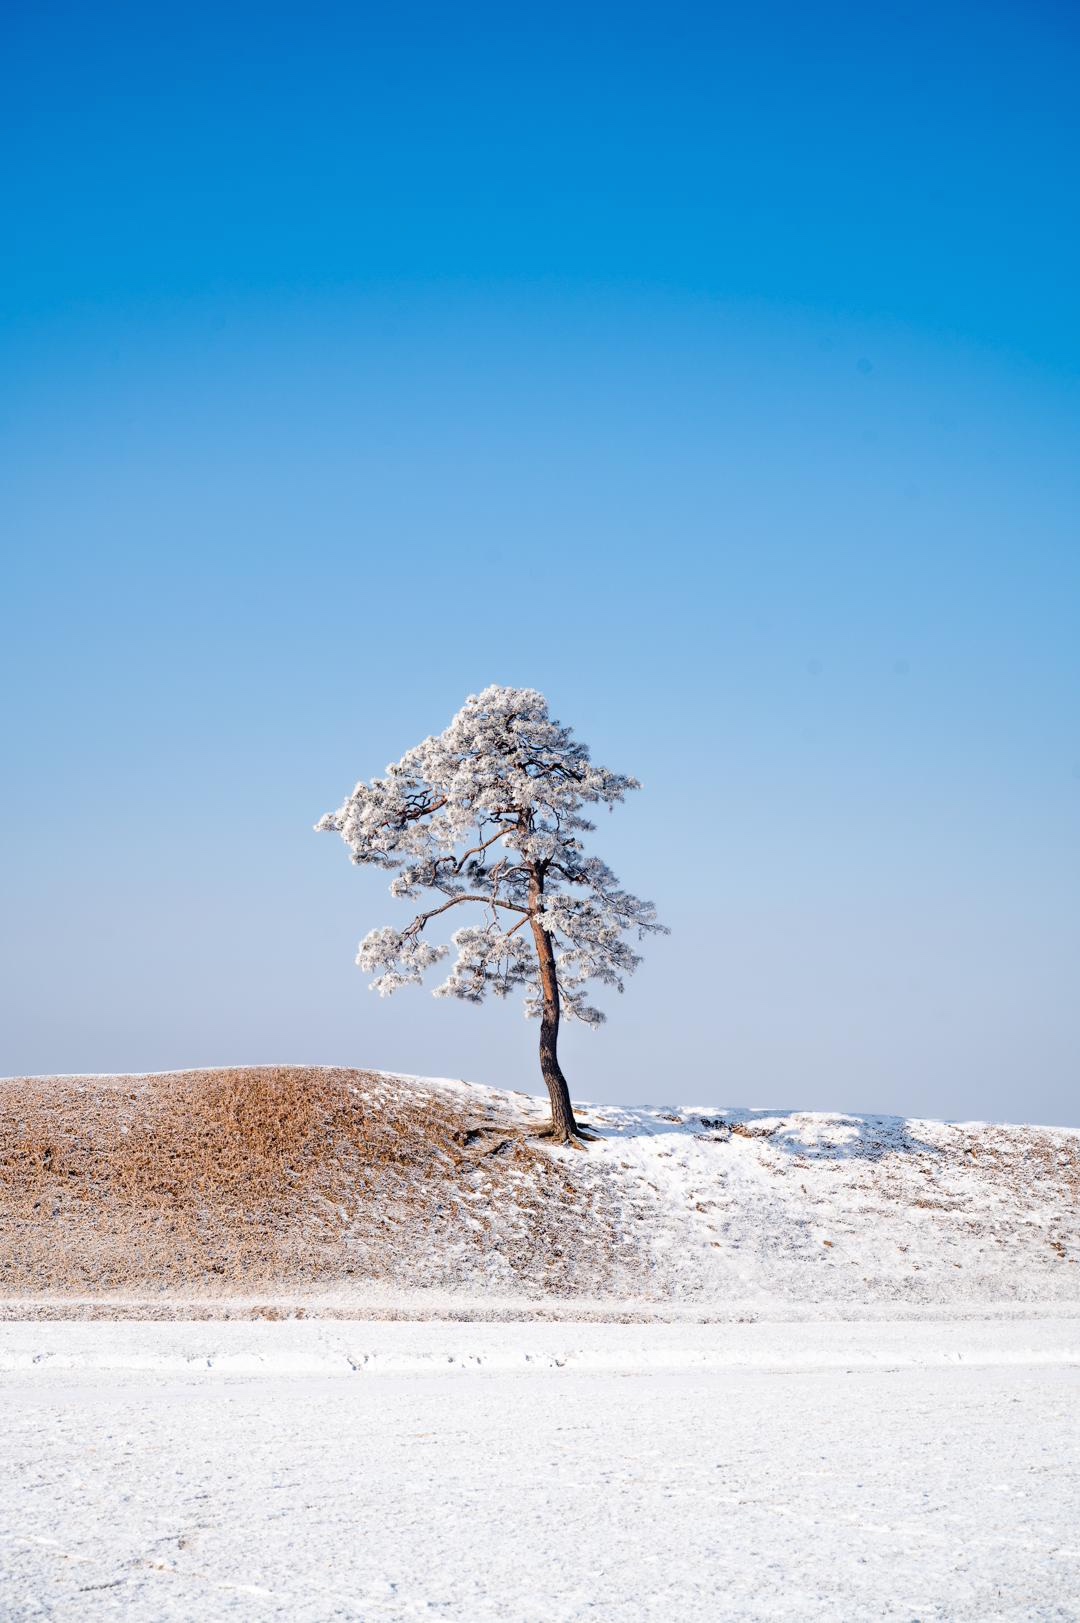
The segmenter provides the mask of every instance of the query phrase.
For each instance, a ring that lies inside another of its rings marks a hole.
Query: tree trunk
[[[542,872],[534,876],[530,901],[532,905],[531,924],[538,956],[543,1002],[540,1038],[540,1062],[551,1105],[551,1137],[562,1144],[577,1138],[578,1132],[567,1084],[558,1060],[557,1045],[560,1020],[560,1002],[554,952],[550,935],[542,926],[537,915],[543,893]]]
[[[557,1003],[552,1011],[545,998],[545,1008],[541,1023],[540,1050],[541,1067],[551,1104],[552,1136],[555,1141],[565,1143],[577,1136],[578,1130],[566,1081],[557,1058],[557,1039],[559,1024],[559,1015]]]

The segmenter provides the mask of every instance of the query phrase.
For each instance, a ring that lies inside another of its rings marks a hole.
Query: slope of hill
[[[1080,1300],[1080,1131],[743,1109],[586,1107],[580,1113],[597,1139],[586,1150],[556,1149],[533,1136],[546,1115],[539,1099],[452,1081],[403,1078],[368,1072],[292,1067],[189,1072],[147,1077],[14,1079],[0,1083],[0,1291],[13,1312],[33,1299],[126,1297],[167,1303],[193,1297],[400,1302],[427,1292],[473,1302],[653,1304],[704,1312],[745,1304],[975,1304]]]

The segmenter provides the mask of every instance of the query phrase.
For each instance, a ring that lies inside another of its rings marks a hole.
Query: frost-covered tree
[[[471,919],[452,935],[457,960],[435,994],[480,1003],[489,991],[502,998],[522,988],[526,1014],[540,1017],[540,1065],[551,1102],[551,1137],[563,1143],[580,1137],[557,1050],[561,1014],[595,1026],[605,1018],[585,997],[590,980],[619,990],[641,959],[625,939],[663,930],[651,905],[622,890],[607,864],[584,851],[582,837],[595,829],[583,814],[585,805],[619,803],[639,782],[591,763],[588,749],[551,716],[540,692],[494,685],[469,699],[444,732],[424,741],[387,768],[385,777],[359,783],[340,809],[323,817],[315,828],[340,833],[356,864],[394,871],[390,891],[395,898],[431,900],[404,929],[376,928],[361,943],[356,963],[376,976],[370,986],[384,996],[422,980],[426,970],[449,955],[450,947],[426,939],[429,923],[456,908],[472,909]]]

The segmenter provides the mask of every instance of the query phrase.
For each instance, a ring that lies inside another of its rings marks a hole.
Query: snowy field
[[[0,1474],[0,1615],[5,1619],[353,1619],[556,1620],[725,1619],[1074,1619],[1080,1616],[1080,1319],[1063,1316],[744,1324],[10,1323],[0,1326],[4,1469]]]

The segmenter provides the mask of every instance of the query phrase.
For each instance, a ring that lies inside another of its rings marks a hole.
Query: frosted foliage
[[[449,946],[431,944],[424,936],[431,922],[459,907],[471,908],[473,919],[452,935],[456,961],[435,994],[479,1003],[489,991],[502,998],[521,989],[527,1014],[540,1014],[544,1002],[537,948],[545,933],[553,947],[562,1013],[595,1026],[604,1016],[585,997],[589,981],[621,990],[640,959],[627,940],[662,930],[652,905],[623,890],[607,865],[584,851],[583,837],[594,830],[583,809],[596,804],[612,807],[639,785],[637,780],[591,763],[587,747],[550,716],[545,698],[533,690],[493,686],[470,698],[443,733],[425,740],[369,783],[361,782],[338,810],[323,817],[316,827],[341,834],[354,863],[392,871],[391,894],[398,899],[431,899],[404,929],[376,928],[361,943],[357,961],[382,996],[422,980],[426,970],[449,954]]]

